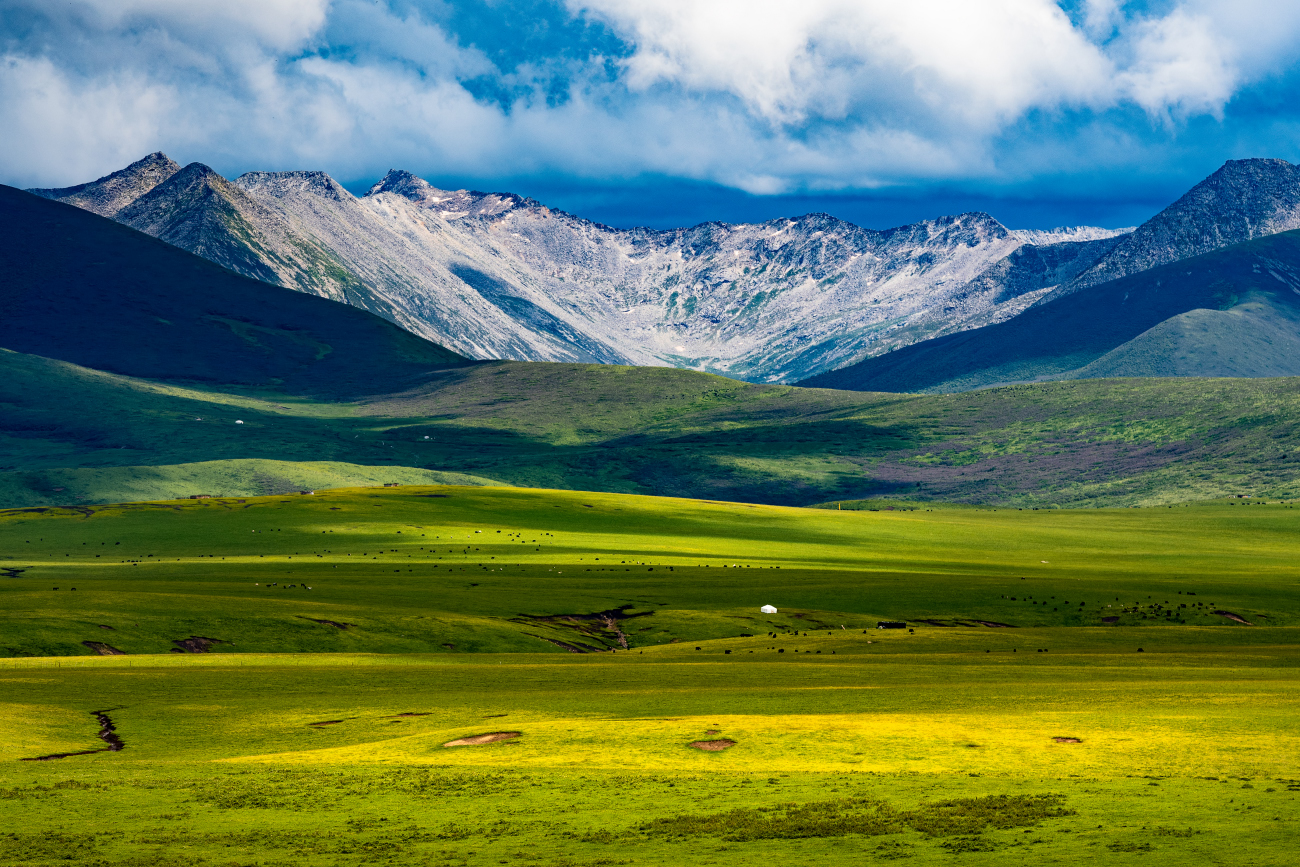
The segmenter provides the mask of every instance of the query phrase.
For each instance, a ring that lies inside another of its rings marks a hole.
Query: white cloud
[[[1088,34],[1095,39],[1104,40],[1109,37],[1123,20],[1122,5],[1121,0],[1084,0],[1084,18],[1083,25]]]
[[[1107,58],[1049,0],[1003,0],[994,3],[971,0],[804,0],[795,4],[784,0],[573,0],[570,4],[602,17],[638,46],[626,64],[631,86],[643,88],[669,81],[697,91],[720,90],[734,94],[766,118],[796,124],[811,115],[841,116],[849,105],[881,102],[880,91],[895,105],[912,102],[919,111],[954,113],[980,126],[995,123],[1034,107],[1090,103],[1104,90],[1111,70]]]
[[[106,32],[118,32],[134,28],[163,30],[179,39],[203,39],[213,46],[252,40],[274,49],[293,50],[320,30],[327,19],[331,0],[165,0],[64,0],[56,5],[43,0],[11,0],[4,5],[13,6],[29,5],[41,11]]]
[[[69,75],[46,57],[0,56],[0,129],[4,129],[3,164],[9,173],[4,182],[33,184],[70,177],[90,179],[117,168],[155,149],[166,117],[176,108],[177,96],[172,89],[131,73],[106,76],[92,83]]]
[[[547,98],[530,75],[547,57],[505,75],[477,48],[466,47],[440,23],[441,0],[224,0],[220,3],[167,0],[0,0],[0,181],[48,186],[86,180],[157,148],[231,169],[312,167],[358,179],[392,167],[484,177],[548,173],[603,180],[657,174],[719,182],[756,193],[877,187],[923,181],[1007,178],[1030,170],[1026,161],[1007,157],[1005,138],[1031,122],[1069,142],[1081,125],[1093,124],[1110,160],[1134,152],[1107,113],[1148,114],[1162,137],[1197,115],[1216,116],[1242,87],[1295,65],[1300,47],[1300,13],[1262,0],[1172,0],[1159,16],[1138,12],[1119,0],[1085,0],[1075,21],[1048,0],[555,0],[618,33],[630,49],[611,81],[600,57],[561,61],[573,76],[564,99]],[[478,98],[470,80],[495,81],[508,100]],[[30,22],[6,34],[7,20]]]
[[[1122,92],[1150,114],[1167,118],[1171,115],[1185,116],[1196,113],[1219,115],[1239,84],[1239,74],[1234,61],[1234,47],[1216,34],[1211,19],[1175,11],[1166,17],[1138,22],[1132,29],[1132,62],[1117,78]]]

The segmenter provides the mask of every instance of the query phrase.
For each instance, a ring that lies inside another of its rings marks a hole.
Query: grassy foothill
[[[1079,510],[905,507],[819,510],[504,487],[400,486],[274,496],[10,510],[0,514],[0,790],[0,863],[20,865],[650,864],[930,862],[1291,864],[1299,814],[1300,601],[1292,554],[1300,512],[1287,503],[1237,500],[1171,508]],[[880,620],[905,620],[907,629],[876,629]]]
[[[937,395],[874,394],[742,383],[692,371],[607,365],[490,362],[430,372],[402,390],[346,399],[215,384],[176,384],[106,373],[38,356],[0,349],[0,507],[97,504],[205,493],[238,496],[268,495],[304,487],[371,484],[381,472],[406,483],[491,483],[804,506],[870,498],[1037,508],[1162,505],[1248,494],[1273,500],[1300,498],[1300,379],[1120,379],[1043,383]]]

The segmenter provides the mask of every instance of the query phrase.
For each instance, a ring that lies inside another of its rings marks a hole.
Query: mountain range
[[[586,361],[676,366],[756,381],[794,381],[930,337],[1006,320],[1102,260],[1126,231],[1079,228],[1049,232],[1009,230],[985,213],[968,213],[877,232],[822,214],[750,224],[709,223],[679,230],[616,229],[571,215],[515,194],[441,190],[406,172],[392,171],[363,196],[356,197],[321,172],[251,172],[229,181],[199,162],[183,167],[157,152],[103,179],[71,188],[31,190],[38,195],[92,210],[252,278],[362,307],[471,358]]]
[[[251,279],[93,212],[9,188],[0,192],[0,506],[73,506],[218,492],[225,495],[286,493],[306,487],[390,483],[510,484],[803,505],[872,497],[1028,506],[1168,503],[1245,491],[1292,498],[1300,488],[1300,378],[1092,380],[973,390],[962,394],[902,395],[749,383],[688,370],[603,364],[472,361],[362,309]],[[1206,317],[1227,316],[1238,326],[1230,352],[1258,353],[1283,338],[1298,259],[1296,233],[1280,233],[1085,289],[1000,323],[898,350],[881,360],[900,359],[942,340],[980,341],[999,330],[1046,322],[1039,330],[989,344],[994,351],[1082,332],[1081,358],[1153,322],[1183,324],[1147,344],[1149,357],[1161,358],[1168,341],[1206,327]],[[973,370],[988,360],[974,353],[965,361]]]
[[[949,391],[1009,382],[1101,376],[1258,376],[1300,374],[1300,327],[1285,285],[1258,276],[1293,274],[1290,244],[1263,243],[1300,228],[1300,168],[1274,158],[1230,161],[1136,230],[1080,228],[1043,232],[1009,230],[985,213],[967,213],[876,232],[820,213],[756,224],[709,223],[678,230],[614,229],[509,193],[441,190],[405,171],[392,171],[358,198],[322,172],[250,172],[230,181],[198,162],[183,167],[159,152],[98,180],[73,187],[29,191],[104,216],[250,278],[362,308],[469,359],[552,360],[680,367],[754,381],[866,390]]]

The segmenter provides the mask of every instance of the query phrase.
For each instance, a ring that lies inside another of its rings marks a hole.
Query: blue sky
[[[738,221],[823,211],[875,228],[966,210],[986,210],[1012,227],[1136,224],[1229,159],[1262,155],[1300,161],[1300,1],[1164,0],[1160,2],[1011,0],[454,0],[0,0],[0,182],[21,186],[67,185],[99,176],[157,149],[182,162],[202,161],[230,177],[251,169],[321,168],[359,192],[390,168],[405,168],[442,186],[514,191],[613,225],[683,226],[708,219]]]

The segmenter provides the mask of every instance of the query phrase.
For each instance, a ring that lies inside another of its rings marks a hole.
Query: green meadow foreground
[[[1292,864],[1300,818],[1300,586],[1295,558],[1300,509],[1244,500],[1160,509],[831,511],[506,488],[400,487],[291,496],[0,512],[0,803],[0,863],[20,865],[686,864],[875,862]],[[910,629],[875,629],[879,620],[906,620]]]

